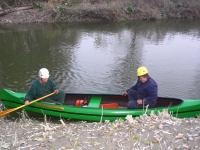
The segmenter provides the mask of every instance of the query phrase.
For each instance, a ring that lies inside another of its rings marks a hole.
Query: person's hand
[[[125,92],[124,91],[123,96],[127,96],[127,94],[129,93]]]
[[[54,94],[58,94],[60,92],[58,90],[54,90]]]
[[[143,104],[143,103],[142,99],[138,99],[137,102],[139,104]]]
[[[31,104],[30,103],[27,99],[24,104],[25,105],[27,106]]]

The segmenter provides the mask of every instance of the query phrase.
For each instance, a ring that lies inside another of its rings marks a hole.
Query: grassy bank
[[[192,1],[184,0],[130,0],[125,1],[123,0],[50,0],[47,2],[39,1],[31,3],[24,0],[24,3],[18,3],[18,6],[22,6],[24,7],[33,4],[34,7],[32,9],[16,11],[14,12],[5,14],[0,16],[0,23],[19,23],[42,22],[53,22],[57,21],[62,22],[75,22],[108,21],[147,20],[168,19],[200,19],[200,0],[190,0]],[[2,7],[4,10],[16,6],[12,3],[6,4],[2,3]]]
[[[85,20],[88,21],[92,20],[97,21],[116,21],[131,20],[135,20],[139,19],[140,20],[169,19],[175,19],[188,18],[186,19],[200,18],[200,1],[196,0],[189,1],[185,0],[150,0],[152,1],[146,0],[126,0],[128,1],[120,0],[90,0],[90,2],[84,2],[72,4],[68,3],[64,3],[64,7],[63,5],[58,6],[57,16],[58,20],[66,21],[81,21]]]

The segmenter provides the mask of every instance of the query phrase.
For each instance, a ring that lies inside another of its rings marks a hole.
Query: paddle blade
[[[100,108],[118,108],[118,104],[116,103],[112,103],[108,104],[100,104]]]
[[[0,117],[2,117],[7,114],[15,110],[13,109],[9,109],[5,110],[1,112],[0,113]]]

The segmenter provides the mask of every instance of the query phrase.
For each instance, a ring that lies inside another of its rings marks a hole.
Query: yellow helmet
[[[139,67],[137,70],[137,76],[141,76],[147,74],[148,72],[148,71],[146,67]]]

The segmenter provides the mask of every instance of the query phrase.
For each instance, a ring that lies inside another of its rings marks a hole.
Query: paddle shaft
[[[22,108],[26,106],[27,105],[23,105],[16,108],[10,109],[8,109],[4,111],[0,112],[0,117],[1,117],[7,114]],[[54,94],[54,93],[54,92],[47,95],[42,97],[30,102],[30,104],[34,103],[48,97]]]

